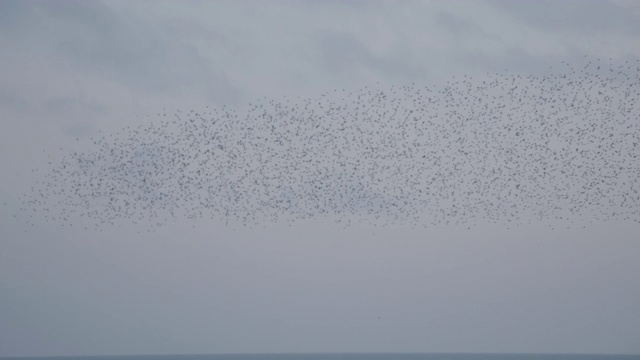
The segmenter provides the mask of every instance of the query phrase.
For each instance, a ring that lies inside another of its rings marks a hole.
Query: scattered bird
[[[440,86],[375,86],[353,91],[330,91],[315,98],[264,99],[251,102],[247,110],[208,107],[204,113],[194,110],[158,113],[155,121],[94,140],[91,150],[68,154],[23,198],[25,211],[41,212],[48,220],[71,226],[80,219],[94,222],[97,228],[124,222],[149,222],[156,227],[178,219],[218,219],[254,226],[273,221],[296,221],[318,217],[332,218],[347,227],[354,220],[368,221],[377,226],[407,223],[419,226],[462,224],[469,228],[481,220],[511,227],[533,221],[576,221],[640,220],[640,131],[640,62],[615,65],[592,61],[580,67],[564,62],[561,68],[539,76],[504,73],[457,77]]]

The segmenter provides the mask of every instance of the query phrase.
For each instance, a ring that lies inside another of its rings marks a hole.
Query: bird
[[[98,230],[127,223],[155,229],[182,219],[217,219],[251,228],[278,221],[291,223],[328,217],[345,227],[359,221],[378,226],[412,226],[463,225],[468,229],[483,221],[510,227],[538,221],[574,223],[619,220],[640,222],[640,135],[638,119],[640,107],[640,62],[619,64],[586,58],[582,65],[565,61],[541,75],[505,72],[451,78],[445,84],[369,85],[356,89],[329,90],[316,97],[259,98],[240,108],[208,106],[204,111],[195,109],[168,111],[166,107],[139,126],[129,126],[93,139],[91,149],[63,154],[60,161],[49,160],[51,167],[23,199],[22,210],[68,226],[80,221],[93,222],[89,227]]]

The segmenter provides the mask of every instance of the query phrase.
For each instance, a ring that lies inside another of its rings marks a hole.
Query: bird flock
[[[88,151],[69,153],[23,197],[24,209],[39,211],[47,220],[70,226],[81,223],[100,228],[108,225],[146,222],[158,227],[180,219],[213,219],[253,226],[279,221],[294,222],[306,219],[329,218],[348,226],[353,221],[365,221],[377,226],[408,224],[425,227],[442,224],[473,226],[480,221],[506,225],[526,224],[532,221],[574,223],[615,220],[640,221],[640,61],[628,61],[615,64],[594,60],[576,64],[563,63],[543,75],[523,75],[510,72],[451,78],[446,84],[427,86],[367,86],[357,90],[332,90],[313,98],[291,97],[257,100],[242,110],[225,107],[158,113],[156,119],[141,126],[125,128],[112,135],[94,139]]]

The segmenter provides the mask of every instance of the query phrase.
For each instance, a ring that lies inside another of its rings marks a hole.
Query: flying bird
[[[277,221],[292,222],[324,216],[348,227],[352,220],[370,222],[377,226],[404,224],[427,227],[440,224],[463,224],[470,227],[482,220],[511,227],[533,221],[555,221],[572,222],[620,220],[640,221],[640,135],[638,117],[640,110],[640,62],[632,66],[590,62],[580,67],[565,63],[561,70],[540,75],[498,73],[453,78],[443,85],[369,86],[358,90],[328,91],[317,98],[264,98],[250,103],[246,110],[208,107],[205,111],[190,109],[169,113],[164,109],[145,125],[124,128],[114,135],[96,138],[88,151],[66,154],[24,198],[24,210],[70,226],[79,220],[92,222],[96,229],[126,222],[161,226],[178,219],[220,219],[251,226]]]

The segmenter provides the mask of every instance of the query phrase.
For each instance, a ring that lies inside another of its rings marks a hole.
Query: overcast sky
[[[91,150],[91,138],[154,120],[146,114],[224,106],[241,110],[258,97],[277,99],[294,95],[315,96],[334,89],[354,89],[378,83],[387,86],[413,83],[437,86],[456,76],[510,71],[519,74],[541,74],[564,61],[574,64],[585,56],[619,62],[640,57],[640,1],[329,1],[39,1],[0,1],[0,317],[0,356],[265,352],[505,352],[640,353],[639,224],[632,222],[614,221],[567,228],[537,223],[508,229],[500,225],[480,223],[469,232],[466,227],[436,226],[425,229],[401,226],[373,227],[364,223],[346,229],[320,219],[295,222],[291,227],[275,223],[259,229],[225,227],[224,221],[181,220],[152,233],[133,225],[85,231],[32,219],[33,226],[26,224],[19,197],[28,192],[48,165],[69,151]]]

